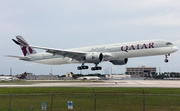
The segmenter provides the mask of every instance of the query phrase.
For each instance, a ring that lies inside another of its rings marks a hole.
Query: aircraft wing
[[[35,46],[28,46],[30,47],[40,49],[46,50],[46,52],[51,53],[54,55],[61,55],[65,57],[67,57],[78,60],[80,61],[80,60],[84,59],[85,55],[86,57],[86,52],[80,51],[69,50],[59,49],[50,48]]]
[[[70,50],[58,49],[50,48],[35,46],[28,46],[30,47],[40,49],[46,50],[46,52],[51,53],[55,55],[58,54],[56,55],[61,55],[65,57],[67,57],[78,60],[78,61],[83,60],[84,60],[87,53],[88,52],[78,51]],[[107,58],[107,61],[109,57],[111,57],[113,56],[109,53],[103,53],[104,58],[105,62]]]

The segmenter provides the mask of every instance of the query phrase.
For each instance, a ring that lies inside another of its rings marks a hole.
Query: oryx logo
[[[22,49],[24,56],[26,56],[28,52],[32,54],[33,50],[29,47],[24,46],[20,49]]]
[[[92,56],[92,60],[93,59],[96,57]]]
[[[26,45],[28,46],[22,46],[22,48],[21,49],[25,57],[27,54],[27,53],[31,53],[32,55],[33,51],[31,47],[30,46],[29,48],[27,43],[22,40],[18,38],[17,37],[18,41],[19,42],[24,45]]]

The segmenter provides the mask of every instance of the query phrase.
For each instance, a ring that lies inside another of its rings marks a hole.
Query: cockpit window
[[[166,45],[174,45],[170,42],[167,42]]]

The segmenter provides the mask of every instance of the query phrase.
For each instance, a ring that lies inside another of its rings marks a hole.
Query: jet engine
[[[109,61],[114,65],[124,65],[128,62],[128,58],[123,58],[125,59],[114,60]]]
[[[100,63],[103,59],[103,54],[102,53],[92,52],[93,53],[89,53],[87,54],[85,60],[86,58],[86,62],[91,63]]]

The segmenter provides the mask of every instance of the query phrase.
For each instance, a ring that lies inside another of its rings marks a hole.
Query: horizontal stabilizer
[[[21,60],[29,60],[30,58],[31,57],[23,56],[15,56],[9,55],[5,55],[6,57],[10,57],[19,58]]]

